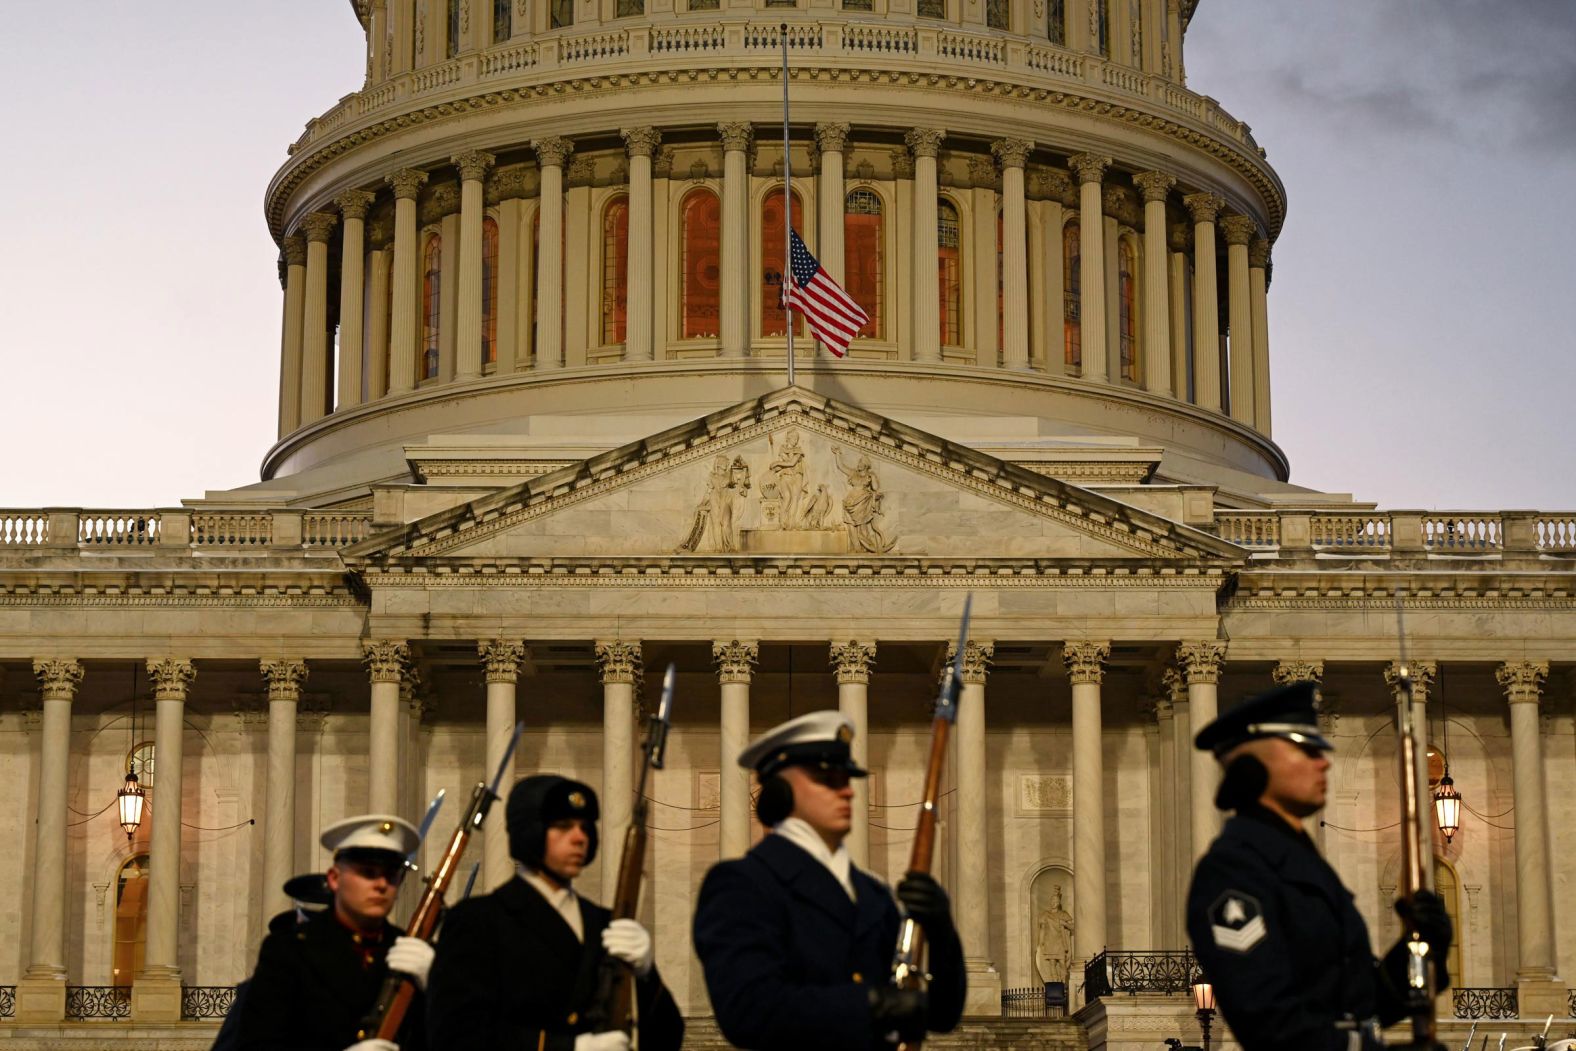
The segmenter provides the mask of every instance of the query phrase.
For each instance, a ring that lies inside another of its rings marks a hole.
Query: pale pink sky
[[[1188,37],[1189,84],[1249,123],[1288,187],[1291,215],[1277,247],[1270,310],[1275,435],[1291,459],[1294,481],[1395,507],[1576,509],[1576,427],[1570,426],[1576,371],[1576,286],[1569,204],[1576,177],[1576,7],[1565,0],[1331,0],[1321,5],[1203,0]],[[156,5],[33,4],[9,18],[0,46],[0,134],[10,161],[0,171],[0,199],[8,203],[0,275],[5,383],[0,400],[0,507],[153,507],[254,481],[275,426],[281,298],[261,204],[264,187],[306,122],[362,82],[362,41],[347,0],[271,0],[266,5],[167,0]]]

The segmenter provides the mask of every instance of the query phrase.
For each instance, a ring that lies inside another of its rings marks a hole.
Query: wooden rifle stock
[[[1401,654],[1396,678],[1400,696],[1397,714],[1398,756],[1401,791],[1402,868],[1401,900],[1409,906],[1419,891],[1434,889],[1431,859],[1424,846],[1423,814],[1425,810],[1426,779],[1419,771],[1419,747],[1413,713],[1413,686],[1409,664],[1406,659],[1402,596],[1398,590],[1396,597],[1398,636]],[[1430,957],[1435,947],[1425,944],[1415,922],[1408,919],[1402,926],[1407,942],[1406,1009],[1412,1024],[1414,1047],[1433,1048],[1437,1043],[1435,967]],[[1402,911],[1409,916],[1410,908]]]

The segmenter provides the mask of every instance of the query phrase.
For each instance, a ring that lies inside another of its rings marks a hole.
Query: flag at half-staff
[[[789,279],[784,286],[783,298],[786,305],[798,311],[806,318],[815,337],[837,357],[844,356],[850,343],[861,328],[869,322],[869,316],[850,295],[833,280],[806,247],[796,231],[790,230],[790,254]]]

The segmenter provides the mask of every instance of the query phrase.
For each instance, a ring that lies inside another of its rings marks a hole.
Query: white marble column
[[[363,353],[365,330],[365,217],[375,198],[371,192],[349,189],[335,198],[343,222],[339,300],[339,352],[336,409],[346,409],[362,402]]]
[[[182,804],[184,707],[189,686],[196,674],[191,661],[177,658],[148,659],[146,668],[155,689],[155,752],[158,774],[151,801],[150,866],[144,965],[133,982],[132,1019],[138,1022],[174,1022],[180,1018],[181,974],[178,963]]]
[[[1111,160],[1109,156],[1081,153],[1069,157],[1069,166],[1079,182],[1081,378],[1105,384],[1109,380],[1107,325],[1105,241],[1102,177]]]
[[[281,370],[279,412],[279,436],[283,437],[298,428],[301,422],[301,390],[302,332],[305,282],[306,242],[303,237],[293,235],[283,238],[282,251],[285,265],[284,296],[281,347]]]
[[[720,255],[721,277],[720,328],[722,357],[743,357],[748,354],[750,343],[750,291],[755,286],[751,276],[755,271],[749,257],[749,182],[748,157],[753,135],[752,126],[746,122],[726,122],[717,124],[724,152]]]
[[[718,672],[721,691],[721,709],[719,743],[720,856],[724,860],[741,857],[750,847],[750,772],[739,767],[737,759],[749,742],[750,730],[749,692],[754,668],[758,660],[759,648],[756,641],[734,640],[714,642],[712,653]]]
[[[815,137],[820,156],[819,219],[817,235],[818,260],[825,271],[841,285],[845,283],[845,221],[846,199],[844,151],[850,132],[850,125],[845,122],[822,122],[815,125]]]
[[[1003,294],[1002,365],[1007,369],[1027,370],[1030,366],[1028,321],[1029,317],[1028,285],[1027,218],[1024,166],[1034,145],[1031,141],[1018,139],[995,140],[990,147],[1001,165],[1002,188],[1002,266]]]
[[[1189,378],[1189,345],[1191,332],[1188,318],[1190,290],[1188,284],[1188,253],[1191,248],[1191,225],[1185,221],[1168,225],[1166,242],[1169,254],[1169,329],[1171,345],[1172,379],[1177,399],[1186,403],[1192,399]]]
[[[494,155],[477,149],[455,154],[450,161],[459,170],[461,185],[461,199],[456,329],[456,381],[478,379],[482,370],[484,305],[483,300],[483,251],[482,238],[485,207],[484,181],[495,160]]]
[[[338,222],[338,216],[332,213],[319,212],[306,215],[301,223],[307,240],[307,252],[302,344],[301,424],[307,424],[323,417],[327,410],[327,378],[329,370],[329,335],[327,325],[328,243]]]
[[[295,811],[297,711],[302,687],[308,676],[308,668],[304,660],[260,660],[260,671],[267,684],[268,710],[267,765],[263,842],[263,922],[290,906],[290,901],[283,891],[283,883],[295,875]]]
[[[522,314],[519,292],[521,285],[522,228],[523,199],[510,194],[521,192],[519,173],[513,173],[507,181],[500,175],[493,182],[499,194],[497,227],[498,233],[498,268],[495,277],[497,292],[497,313],[495,375],[502,377],[514,373],[523,347],[520,322]]]
[[[365,640],[363,644],[363,659],[368,671],[371,692],[368,731],[368,813],[399,814],[399,753],[401,680],[409,662],[409,647],[405,642],[394,640]]]
[[[427,173],[413,169],[403,169],[386,176],[385,182],[392,188],[395,198],[395,227],[392,265],[388,381],[388,394],[397,394],[411,390],[415,387],[416,362],[419,351],[420,257],[417,227],[417,198],[421,188],[428,180]]]
[[[1168,286],[1168,267],[1166,201],[1175,181],[1174,176],[1158,171],[1149,171],[1135,176],[1134,181],[1144,200],[1144,248],[1142,302],[1144,363],[1142,370],[1145,389],[1152,393],[1169,395],[1173,393],[1170,310]]]
[[[1270,245],[1267,240],[1255,238],[1248,245],[1249,277],[1251,304],[1252,347],[1254,367],[1254,412],[1256,429],[1266,436],[1271,434],[1271,403],[1267,314],[1267,292],[1270,261]]]
[[[1193,323],[1194,391],[1196,405],[1218,412],[1221,408],[1221,365],[1217,284],[1215,219],[1225,200],[1214,193],[1196,193],[1184,197],[1183,202],[1194,221]]]
[[[625,128],[620,132],[626,144],[629,170],[628,254],[626,292],[626,330],[623,358],[627,361],[649,361],[654,359],[653,318],[654,284],[652,159],[660,143],[660,133],[655,127]]]
[[[830,644],[830,658],[837,682],[839,711],[850,719],[855,728],[851,751],[855,762],[868,770],[868,689],[871,669],[875,662],[876,643],[852,639],[846,642]],[[847,841],[850,855],[854,863],[862,868],[869,868],[869,787],[866,779],[855,779],[852,784],[854,790],[852,826]]]
[[[570,140],[560,137],[533,140],[532,146],[537,155],[540,175],[537,266],[536,325],[536,370],[541,371],[559,368],[563,364],[564,242],[564,165],[574,147]]]
[[[964,1015],[994,1015],[1000,1012],[1001,976],[993,966],[989,932],[988,813],[985,684],[994,649],[993,642],[968,640],[961,664],[962,687],[955,728],[956,786],[956,884],[954,891],[956,922],[965,957],[969,983]],[[950,664],[956,647],[949,643],[947,659]]]
[[[595,649],[603,692],[603,780],[601,798],[602,826],[605,848],[602,864],[601,901],[611,907],[616,894],[619,871],[618,852],[630,823],[634,801],[634,769],[636,754],[637,687],[643,672],[640,642],[613,640],[596,642]]]
[[[1256,223],[1249,216],[1229,215],[1220,220],[1219,227],[1227,248],[1229,350],[1229,397],[1231,418],[1252,427],[1256,424],[1252,310],[1249,274],[1249,243],[1257,233]]]
[[[1073,788],[1074,972],[1105,947],[1107,931],[1106,888],[1106,847],[1104,817],[1105,794],[1103,772],[1101,690],[1104,663],[1110,652],[1109,642],[1071,641],[1064,644],[1063,657],[1071,687]]]
[[[67,819],[69,786],[71,715],[73,699],[84,676],[84,667],[75,659],[45,658],[33,660],[33,671],[38,680],[43,708],[38,759],[39,769],[36,830],[31,887],[31,938],[28,965],[16,989],[16,1019],[23,1023],[59,1023],[64,1019],[67,975],[65,948]]]
[[[905,141],[913,155],[914,175],[912,218],[912,355],[914,361],[932,363],[941,362],[939,295],[938,199],[937,158],[946,131],[936,128],[915,128],[906,133]]]
[[[1171,943],[1173,947],[1186,947],[1185,908],[1195,854],[1192,845],[1192,785],[1193,724],[1184,675],[1177,667],[1166,667],[1162,673],[1163,693],[1170,703],[1173,744],[1173,776],[1161,784],[1161,791],[1174,797],[1171,807],[1172,817],[1168,868],[1174,915]]]
[[[1414,776],[1418,778],[1418,784],[1426,791],[1428,783],[1427,747],[1429,734],[1427,719],[1427,698],[1437,674],[1437,663],[1431,660],[1414,660],[1406,663],[1411,683],[1411,721],[1414,728],[1418,745],[1414,765]],[[1406,693],[1401,684],[1401,662],[1394,662],[1384,669],[1384,678],[1392,693],[1398,712],[1406,697]],[[1427,858],[1432,857],[1432,814],[1430,809],[1421,824],[1419,843],[1420,857]]]
[[[1213,640],[1183,642],[1177,649],[1177,661],[1187,688],[1192,733],[1196,734],[1217,717],[1217,688],[1225,651],[1225,643]],[[1218,765],[1212,753],[1190,748],[1191,766],[1190,791],[1192,861],[1207,851],[1219,828],[1219,815],[1213,803],[1219,778]]]
[[[370,270],[367,293],[370,304],[366,325],[366,367],[363,400],[370,401],[383,397],[388,391],[389,345],[389,309],[392,249],[375,241],[369,256]]]
[[[1564,1004],[1564,990],[1556,976],[1558,961],[1555,948],[1556,915],[1552,887],[1545,777],[1540,728],[1540,698],[1549,667],[1546,661],[1511,661],[1497,667],[1495,677],[1504,690],[1510,711],[1515,826],[1516,898],[1518,946],[1516,973],[1521,1017],[1535,1017],[1547,1013],[1557,1013]]]
[[[527,652],[519,640],[499,639],[478,641],[478,653],[485,670],[486,696],[485,727],[486,752],[482,780],[490,782],[508,749],[518,717],[517,680]],[[483,824],[483,852],[481,882],[477,893],[489,892],[508,881],[515,870],[509,850],[504,804],[494,804]],[[515,762],[512,756],[499,781],[501,795],[507,800],[508,789],[515,783]]]

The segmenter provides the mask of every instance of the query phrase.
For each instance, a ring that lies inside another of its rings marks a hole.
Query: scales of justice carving
[[[678,547],[679,553],[885,554],[896,546],[897,535],[888,536],[884,508],[885,496],[876,469],[866,454],[846,457],[842,447],[830,445],[830,465],[804,448],[799,430],[791,428],[784,433],[779,447],[771,441],[774,453],[755,475],[744,455],[716,455],[707,476],[706,489],[696,503],[689,530]]]

